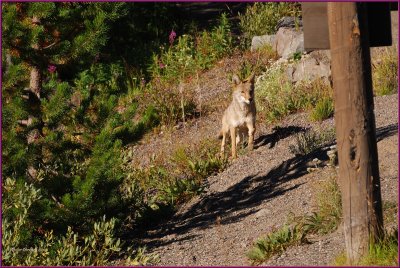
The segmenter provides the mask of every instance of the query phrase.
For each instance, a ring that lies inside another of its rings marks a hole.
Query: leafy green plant
[[[29,217],[32,210],[32,206],[38,202],[42,198],[40,190],[36,189],[33,185],[26,183],[17,183],[15,179],[7,178],[3,181],[3,189],[2,196],[3,194],[2,211],[3,216],[2,229],[2,257],[5,262],[11,263],[21,261],[19,255],[25,253],[16,249],[29,246],[32,242],[32,238],[34,229],[32,220]]]
[[[124,263],[124,265],[135,266],[150,266],[159,263],[159,257],[158,255],[153,253],[149,254],[146,251],[146,247],[140,247],[135,251],[133,251],[134,255],[134,257],[133,258],[129,257],[128,258]]]
[[[372,72],[373,86],[375,94],[379,96],[383,95],[387,95],[395,93],[398,91],[398,51],[394,48],[385,48],[379,55],[379,60],[373,62],[372,67]]]
[[[198,195],[205,191],[204,179],[211,175],[224,169],[227,164],[227,159],[221,159],[217,153],[218,147],[215,141],[206,139],[195,146],[185,146],[177,148],[165,163],[159,163],[153,160],[151,164],[145,167],[134,167],[125,165],[127,175],[124,180],[122,190],[124,199],[131,199],[136,205],[131,205],[131,211],[135,212],[137,218],[142,218],[147,213],[153,214],[156,213],[163,214],[163,210],[167,213],[194,196]],[[129,163],[132,158],[132,152],[126,151],[123,158],[125,163]]]
[[[159,200],[171,205],[175,206],[181,204],[194,196],[201,194],[204,190],[204,186],[199,182],[195,180],[189,179],[176,179],[174,182],[170,183],[160,190],[162,191],[159,196]]]
[[[264,238],[258,239],[252,249],[247,253],[247,257],[251,260],[253,265],[261,263],[269,258],[273,255],[284,251],[290,246],[304,242],[304,233],[300,230],[298,226],[291,227],[287,225],[285,225],[276,231],[269,234]]]
[[[160,84],[154,86],[150,83],[146,88],[143,94],[140,98],[142,104],[147,105],[153,105],[160,123],[164,125],[171,126],[175,125],[178,122],[183,122],[182,109],[184,112],[186,121],[196,116],[197,107],[195,103],[195,99],[194,92],[190,90],[185,90],[182,84],[178,85],[166,84],[164,82],[160,82]]]
[[[272,121],[278,118],[290,113],[293,108],[288,106],[288,98],[289,94],[292,90],[292,84],[288,80],[284,72],[284,67],[280,65],[271,66],[259,79],[259,82],[255,84],[256,100],[257,107],[259,107],[261,113],[267,120]]]
[[[7,178],[4,183],[3,223],[2,226],[2,264],[15,266],[18,265],[30,266],[37,265],[80,265],[84,266],[99,265],[111,265],[116,257],[121,257],[126,264],[145,262],[153,262],[157,261],[157,256],[153,254],[145,257],[142,249],[138,249],[137,255],[131,248],[124,249],[120,239],[114,238],[116,219],[111,219],[108,222],[104,216],[101,221],[94,223],[93,228],[89,234],[81,236],[69,226],[65,236],[55,236],[52,231],[46,231],[39,236],[38,234],[39,230],[33,230],[30,215],[34,210],[33,206],[42,199],[41,193],[33,185],[27,184],[17,184],[15,180]],[[125,252],[132,255],[124,259],[122,255]],[[34,240],[29,239],[34,231],[36,235]],[[134,257],[132,261],[130,257]]]
[[[205,139],[200,144],[195,147],[179,147],[174,153],[171,158],[171,160],[175,167],[174,176],[179,177],[185,176],[181,179],[177,179],[167,186],[164,190],[167,194],[169,200],[174,200],[180,203],[187,200],[192,197],[201,193],[205,190],[204,185],[204,181],[207,177],[223,170],[227,165],[227,159],[218,157],[217,148],[219,148],[214,141]]]
[[[211,175],[218,172],[222,171],[227,165],[227,159],[219,157],[218,152],[219,147],[217,142],[213,140],[207,139],[203,140],[197,145],[193,147],[187,146],[180,147],[176,149],[172,156],[171,160],[176,166],[180,173],[183,173],[192,178],[198,180],[202,180]]]
[[[333,101],[331,98],[325,97],[327,98],[323,98],[317,102],[315,107],[312,111],[310,115],[311,119],[315,121],[321,121],[326,119],[332,116],[334,112],[334,108]]]
[[[300,52],[296,52],[294,53],[293,53],[292,57],[294,61],[299,61],[301,59],[302,55],[302,53]]]
[[[246,10],[244,14],[239,14],[239,18],[240,20],[239,24],[243,35],[242,45],[247,48],[250,44],[252,37],[256,35],[260,35],[271,34],[275,33],[275,28],[278,22],[282,17],[287,16],[293,16],[297,18],[300,16],[301,11],[300,7],[298,3],[282,2],[276,3],[272,2],[268,3],[260,2],[255,2],[252,6],[249,5]]]
[[[208,154],[207,159],[200,159],[192,161],[190,159],[188,162],[191,172],[195,177],[200,178],[205,178],[209,176],[219,172],[224,169],[226,165],[226,161],[225,159],[221,159],[219,156]]]

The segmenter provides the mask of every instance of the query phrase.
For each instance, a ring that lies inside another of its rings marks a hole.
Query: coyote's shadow
[[[286,138],[294,134],[301,133],[299,132],[304,132],[308,129],[306,128],[295,126],[289,126],[287,127],[277,127],[273,128],[273,133],[269,134],[265,134],[260,136],[254,141],[255,145],[255,149],[265,145],[270,144],[269,148],[273,148],[279,140]]]

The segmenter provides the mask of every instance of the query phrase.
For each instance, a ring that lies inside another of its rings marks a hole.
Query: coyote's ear
[[[235,85],[241,84],[239,83],[241,82],[239,77],[237,77],[239,76],[235,74],[232,76],[232,80]]]
[[[251,76],[247,79],[246,80],[253,84],[254,84],[255,80],[255,74],[253,74],[255,73],[251,74]]]

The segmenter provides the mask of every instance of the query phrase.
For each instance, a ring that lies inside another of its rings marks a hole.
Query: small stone
[[[255,212],[255,217],[258,218],[266,216],[271,213],[270,212],[268,209],[262,209],[260,210],[256,213]]]

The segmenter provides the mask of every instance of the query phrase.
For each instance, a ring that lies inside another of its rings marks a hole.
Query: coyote
[[[254,83],[255,75],[253,74],[242,82],[236,74],[232,78],[234,85],[233,96],[233,100],[225,111],[222,120],[222,127],[219,136],[222,140],[221,149],[221,154],[223,157],[225,150],[226,137],[229,131],[230,132],[232,149],[232,157],[234,160],[237,156],[236,146],[240,142],[241,138],[248,135],[248,149],[253,150],[256,115],[256,109],[254,95]]]

